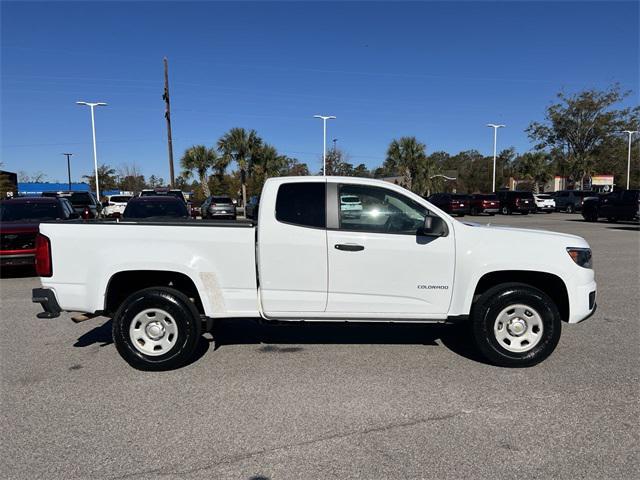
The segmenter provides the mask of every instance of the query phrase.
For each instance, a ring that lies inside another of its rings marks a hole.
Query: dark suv
[[[532,192],[522,191],[511,191],[503,190],[497,192],[499,203],[500,213],[507,215],[517,212],[526,215],[537,210]]]
[[[482,213],[486,213],[490,215],[494,215],[499,212],[499,201],[497,195],[493,194],[472,194],[471,197],[471,208],[470,206],[471,215],[478,215]]]
[[[578,190],[561,190],[554,193],[553,195],[556,205],[556,211],[565,211],[568,213],[574,213],[582,210],[584,198],[595,195],[593,192],[589,192]]]
[[[465,194],[447,193],[437,193],[428,197],[427,200],[445,212],[451,215],[456,215],[460,217],[470,213],[471,196]]]
[[[583,218],[587,221],[594,222],[601,218],[607,218],[608,221],[613,222],[620,220],[625,220],[630,221],[640,218],[640,190],[620,190],[605,195],[589,197],[584,199],[582,214]]]
[[[96,218],[101,217],[102,206],[96,199],[96,198],[92,192],[68,191],[53,191],[51,192],[43,192],[41,196],[45,197],[64,198],[70,202],[74,209],[83,219]]]

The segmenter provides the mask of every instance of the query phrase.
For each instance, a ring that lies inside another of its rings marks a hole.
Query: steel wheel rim
[[[516,353],[521,353],[528,352],[533,348],[541,341],[544,329],[542,318],[538,312],[530,306],[522,304],[514,304],[505,308],[498,314],[494,323],[494,335],[499,345],[508,351]]]
[[[164,310],[156,308],[150,308],[142,311],[136,315],[130,325],[129,334],[132,345],[140,352],[149,356],[157,356],[165,354],[171,350],[176,343],[178,335],[178,327],[173,317]]]

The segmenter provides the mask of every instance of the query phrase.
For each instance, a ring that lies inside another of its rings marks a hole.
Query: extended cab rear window
[[[326,228],[326,186],[324,182],[302,182],[298,183],[289,183],[283,184],[279,187],[276,200],[276,219],[281,222],[308,227],[319,228]]]

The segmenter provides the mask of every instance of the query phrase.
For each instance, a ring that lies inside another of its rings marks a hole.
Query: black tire
[[[611,223],[615,223],[619,220],[615,217],[607,217],[607,221]]]
[[[476,207],[472,207],[470,211],[470,215],[475,216],[479,215],[478,214],[477,208]]]
[[[511,215],[511,213],[512,213],[510,208],[506,206],[503,206],[501,209],[501,213],[504,215]]]
[[[529,213],[529,211],[522,211],[521,214],[524,215],[528,215]]]
[[[201,321],[199,313],[194,304],[184,294],[177,290],[165,287],[151,287],[134,293],[125,300],[113,317],[113,340],[119,353],[132,367],[143,370],[167,370],[177,368],[187,363],[193,356],[201,336]],[[129,335],[129,329],[136,315],[149,308],[161,309],[173,317],[177,327],[177,339],[172,347],[164,354],[157,356],[146,355],[135,346]]]
[[[456,215],[459,217],[463,217],[466,215],[463,213]]]
[[[559,342],[561,330],[561,318],[557,307],[547,294],[531,286],[520,283],[510,283],[499,285],[488,290],[475,302],[472,311],[472,323],[474,339],[480,351],[487,360],[495,365],[506,367],[530,367],[546,359],[554,350]],[[513,352],[506,349],[497,339],[494,330],[497,318],[500,313],[511,305],[522,304],[538,312],[542,322],[542,332],[540,340],[530,350],[523,352]]]
[[[566,213],[573,214],[575,210],[573,205],[572,204],[568,204],[566,208]]]

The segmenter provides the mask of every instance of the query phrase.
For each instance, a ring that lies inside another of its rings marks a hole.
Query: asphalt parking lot
[[[76,325],[67,313],[57,320],[36,320],[39,307],[30,302],[31,289],[39,284],[36,278],[4,275],[0,282],[2,405],[2,479],[136,478],[229,479],[394,478],[559,478],[628,479],[640,472],[639,427],[640,327],[639,323],[640,231],[634,224],[584,223],[579,215],[545,214],[533,216],[467,217],[473,221],[555,230],[584,236],[592,246],[598,285],[598,313],[581,325],[564,325],[559,347],[547,361],[530,369],[503,369],[484,364],[455,327],[403,325],[372,325],[262,326],[248,319],[223,323],[215,343],[203,339],[198,360],[180,370],[158,373],[135,371],[121,360],[110,340],[111,322],[101,317]]]

